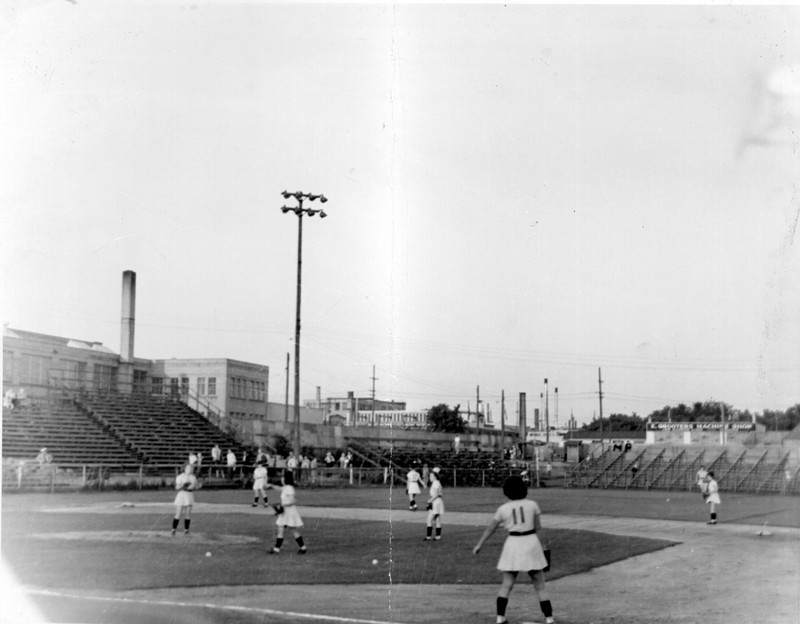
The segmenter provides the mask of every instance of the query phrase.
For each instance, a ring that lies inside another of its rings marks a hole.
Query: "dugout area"
[[[278,557],[265,554],[274,537],[274,517],[268,509],[251,508],[248,491],[204,491],[198,494],[190,536],[168,534],[172,515],[171,492],[10,495],[3,500],[2,555],[24,591],[48,621],[65,622],[375,622],[491,622],[499,574],[494,567],[505,535],[497,532],[477,558],[470,551],[502,497],[498,489],[465,488],[446,491],[447,509],[442,542],[424,542],[425,512],[408,512],[403,491],[366,487],[358,490],[300,491],[309,556],[299,556],[290,536]],[[532,492],[544,510],[543,522],[554,553],[553,570],[547,575],[553,589],[566,577],[591,579],[593,572],[622,562],[669,556],[683,540],[638,531],[625,535],[624,518],[630,516],[702,526],[704,510],[699,496],[681,493],[666,500],[662,493],[549,490]],[[794,497],[728,497],[728,508],[737,526],[750,530],[762,523],[799,527],[800,510]],[[612,532],[571,528],[565,519],[581,517],[611,522]],[[531,593],[521,578],[515,595],[518,613]],[[563,526],[548,525],[548,514]],[[581,621],[561,616],[559,622]],[[533,607],[528,621],[537,621]]]

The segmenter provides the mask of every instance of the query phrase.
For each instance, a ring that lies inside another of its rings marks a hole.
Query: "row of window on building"
[[[62,386],[76,389],[88,387],[87,363],[63,359],[59,361],[60,369],[52,369],[52,358],[27,354],[23,354],[16,360],[17,371],[11,372],[14,360],[10,353],[4,353],[4,380],[9,381],[13,378],[17,378],[17,383],[34,386],[50,385],[52,381],[58,381]],[[158,395],[187,396],[190,390],[190,378],[185,376],[177,377],[148,377],[147,371],[134,369],[133,392],[150,393]],[[230,377],[229,394],[230,398],[264,402],[266,398],[266,382],[240,377]],[[100,391],[111,391],[117,388],[118,371],[116,367],[96,363],[92,366],[91,388]],[[218,392],[216,377],[197,377],[195,381],[195,390],[197,395],[203,397],[216,397]]]
[[[412,411],[357,411],[356,424],[363,425],[369,424],[384,425],[391,424],[405,426],[419,426],[424,425],[427,421],[427,413],[423,411],[416,412]]]

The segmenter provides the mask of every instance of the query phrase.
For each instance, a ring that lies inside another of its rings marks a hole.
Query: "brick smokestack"
[[[121,336],[121,340],[120,357],[122,362],[133,363],[134,353],[135,313],[136,285],[136,275],[134,271],[127,270],[123,272],[122,295]]]

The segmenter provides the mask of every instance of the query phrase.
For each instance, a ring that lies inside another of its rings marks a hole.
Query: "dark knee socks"
[[[496,602],[496,611],[498,616],[504,617],[506,609],[508,602],[508,598],[498,596]]]

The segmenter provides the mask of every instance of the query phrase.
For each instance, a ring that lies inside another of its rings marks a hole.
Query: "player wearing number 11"
[[[521,477],[513,476],[505,480],[502,493],[510,500],[499,507],[490,523],[472,551],[476,556],[485,542],[501,524],[507,531],[508,536],[502,550],[497,566],[503,576],[496,603],[497,623],[502,624],[506,622],[505,612],[509,596],[519,572],[527,572],[531,579],[547,623],[553,624],[552,608],[545,585],[544,570],[548,564],[540,540],[541,529],[540,518],[541,513],[537,503],[527,498],[527,486]]]

